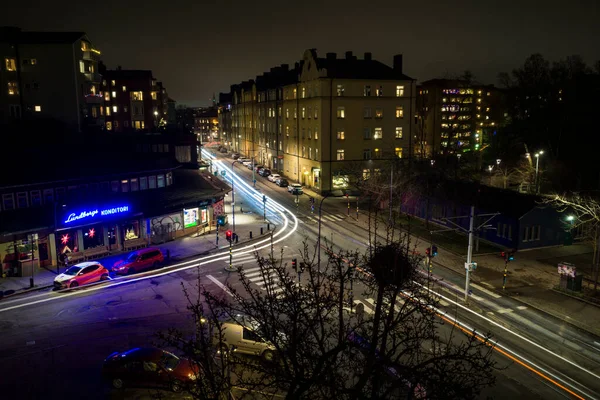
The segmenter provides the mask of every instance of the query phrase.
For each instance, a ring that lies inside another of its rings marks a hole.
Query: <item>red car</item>
[[[147,248],[135,251],[129,254],[127,258],[114,264],[112,271],[118,274],[131,274],[151,268],[156,268],[164,262],[164,258],[160,249],[152,247]]]
[[[103,377],[109,381],[114,388],[121,389],[125,386],[170,388],[173,392],[178,392],[186,385],[197,379],[198,369],[188,360],[180,358],[166,351],[156,348],[134,348],[124,352],[116,352],[107,357],[103,366]]]
[[[108,279],[109,275],[109,271],[98,262],[82,262],[69,268],[63,273],[57,276],[54,280],[54,286],[56,289],[71,288],[90,283]]]

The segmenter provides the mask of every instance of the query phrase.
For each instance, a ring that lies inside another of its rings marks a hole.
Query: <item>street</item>
[[[193,288],[198,279],[209,291],[227,296],[225,284],[239,285],[236,272],[224,271],[230,260],[227,250],[220,251],[181,262],[159,270],[122,278],[73,291],[38,292],[0,301],[0,355],[1,393],[9,398],[142,398],[151,396],[152,392],[146,389],[115,391],[103,384],[100,373],[103,359],[113,352],[133,347],[156,344],[155,332],[172,327],[186,329],[190,322],[181,284]],[[473,285],[468,307],[463,302],[464,279],[448,269],[436,267],[433,274],[436,281],[430,288],[440,295],[438,314],[445,320],[444,334],[449,334],[460,326],[468,332],[490,333],[498,345],[494,356],[501,368],[497,373],[497,386],[484,391],[482,397],[531,399],[574,398],[594,399],[600,391],[600,339],[478,285]],[[232,264],[243,267],[253,284],[264,290],[264,282],[254,273],[257,269],[252,252],[283,254],[284,262],[300,256],[303,239],[313,248],[317,244],[318,208],[312,213],[308,196],[300,196],[299,203],[294,203],[295,197],[258,175],[255,193],[252,188],[252,172],[240,165],[235,165],[236,202],[243,200],[243,207],[259,215],[263,212],[263,193],[267,196],[266,208],[267,219],[276,227],[272,243],[268,236],[234,250]],[[336,248],[365,251],[370,243],[363,213],[356,220],[355,204],[348,214],[346,199],[329,197],[323,202],[321,235]],[[357,296],[355,301],[364,303],[366,313],[371,311],[373,299]],[[225,159],[220,168],[231,169],[230,160]],[[427,243],[417,243],[417,248],[423,253]],[[379,235],[386,236],[381,227]]]

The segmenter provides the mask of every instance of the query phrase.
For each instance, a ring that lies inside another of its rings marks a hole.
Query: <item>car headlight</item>
[[[188,377],[190,380],[194,380],[198,379],[198,375],[196,374],[190,373],[189,372]]]

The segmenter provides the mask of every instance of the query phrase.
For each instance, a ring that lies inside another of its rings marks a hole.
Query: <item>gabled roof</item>
[[[0,36],[0,41],[9,41],[24,44],[34,44],[73,43],[86,35],[86,32],[52,32],[30,31],[22,31],[18,28],[8,27],[0,27],[0,32],[4,34]]]
[[[152,71],[148,70],[126,70],[118,69],[116,70],[106,70],[103,74],[104,77],[109,79],[113,78],[126,79],[153,79]]]

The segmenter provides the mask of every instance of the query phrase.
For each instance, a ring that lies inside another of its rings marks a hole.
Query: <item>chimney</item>
[[[365,52],[364,55],[364,60],[367,61],[371,61],[372,59],[372,53],[370,52]]]
[[[353,56],[352,51],[347,51],[346,50],[345,55],[346,60],[352,60],[353,58]]]
[[[393,69],[397,72],[402,73],[403,67],[403,58],[402,54],[397,54],[399,55],[394,55],[393,60]]]
[[[335,53],[329,52],[331,53],[326,53],[326,59],[329,60],[335,60],[336,58],[336,53]]]

